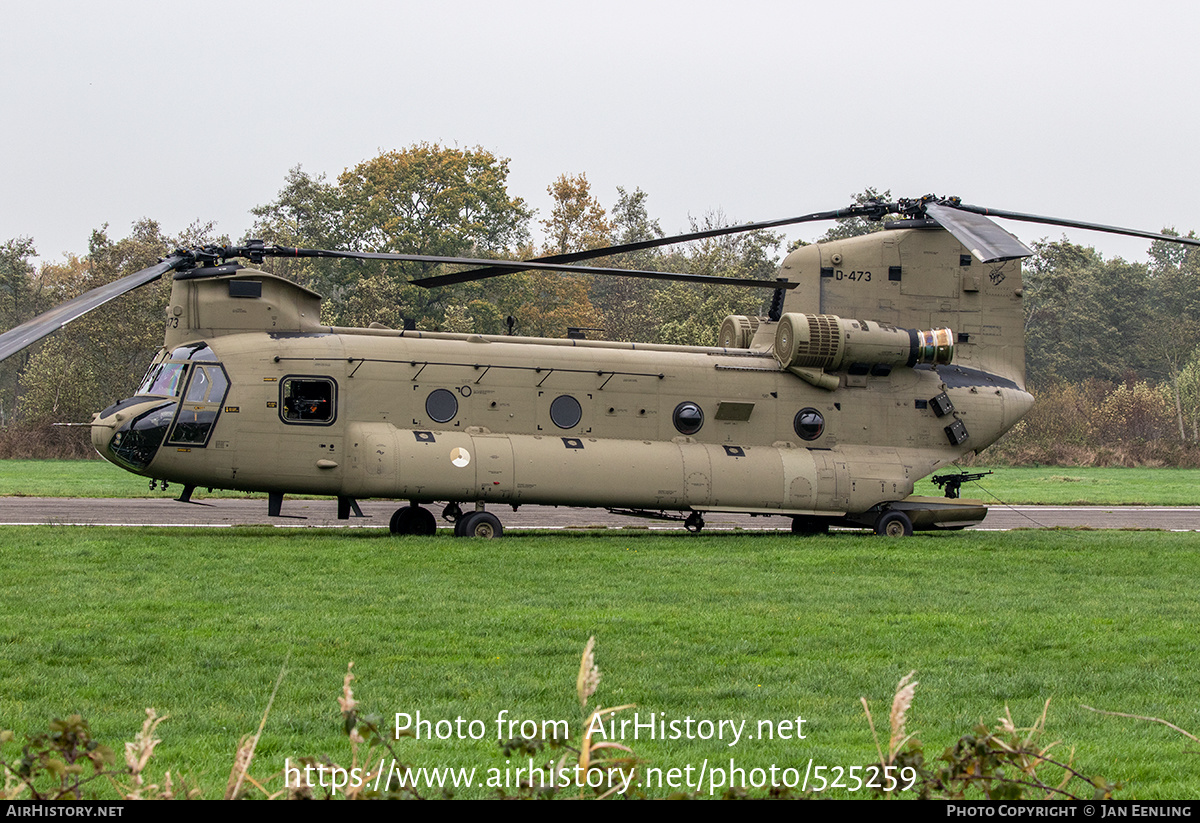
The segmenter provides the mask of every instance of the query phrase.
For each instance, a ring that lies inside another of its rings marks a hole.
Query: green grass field
[[[182,487],[175,485],[168,491],[149,491],[147,479],[128,472],[108,462],[98,460],[0,460],[0,496],[103,498],[176,497]],[[212,496],[245,497],[245,493],[217,491]],[[199,490],[195,498],[211,496],[205,490]]]
[[[994,474],[962,486],[962,496],[982,499],[989,504],[1001,502],[1017,505],[1148,505],[1167,506],[1200,505],[1200,469],[1146,468],[1040,467],[1001,467],[993,470]],[[927,478],[917,483],[916,494],[940,495],[941,491]],[[969,468],[969,472],[987,472],[986,468]]]
[[[963,485],[962,496],[982,498],[986,503],[1079,505],[1200,505],[1200,470],[1188,469],[1068,468],[1001,468],[979,482]],[[104,461],[10,461],[0,461],[0,495],[13,496],[102,498],[164,497],[177,495],[180,487],[174,486],[167,492],[148,490],[148,481]],[[917,483],[916,494],[940,496],[941,492],[930,480]],[[216,491],[212,496],[245,497],[245,493]],[[195,499],[211,496],[201,488]],[[983,467],[970,471],[987,471]]]
[[[22,734],[45,728],[50,717],[80,711],[101,739],[116,749],[140,727],[147,705],[167,714],[151,774],[186,775],[209,796],[221,796],[239,737],[255,729],[284,659],[290,662],[250,773],[264,780],[282,769],[286,758],[327,754],[345,765],[350,759],[336,700],[351,659],[363,711],[484,722],[487,740],[402,740],[398,752],[414,766],[504,767],[493,725],[501,709],[511,718],[582,720],[573,689],[584,642],[593,634],[602,678],[596,697],[603,704],[637,703],[641,714],[750,721],[804,718],[805,741],[628,741],[639,755],[662,769],[735,762],[742,766],[864,765],[876,751],[858,698],[867,697],[884,728],[896,682],[914,668],[919,682],[908,722],[932,758],[981,721],[993,724],[1008,706],[1019,725],[1031,724],[1050,698],[1047,733],[1083,772],[1125,782],[1124,798],[1200,797],[1200,770],[1194,743],[1162,725],[1094,714],[1081,706],[1160,717],[1200,733],[1200,598],[1200,535],[1144,532],[957,533],[892,541],[845,535],[798,540],[790,535],[511,535],[498,542],[388,537],[379,533],[265,529],[199,530],[7,527],[0,534],[0,726]]]

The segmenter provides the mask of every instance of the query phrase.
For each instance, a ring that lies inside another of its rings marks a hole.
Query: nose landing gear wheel
[[[503,528],[498,518],[489,512],[483,511],[476,511],[467,515],[456,524],[455,536],[493,539],[503,536]]]
[[[913,532],[912,522],[904,512],[895,510],[882,513],[876,521],[875,526],[875,534],[891,537],[911,536]]]
[[[437,527],[436,519],[430,511],[420,506],[411,505],[398,509],[393,515],[388,526],[392,535],[407,535],[430,536],[436,535]]]

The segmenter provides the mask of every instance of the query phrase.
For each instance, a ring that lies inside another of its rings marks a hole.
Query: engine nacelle
[[[898,328],[889,324],[847,319],[832,315],[811,315],[799,313],[786,313],[780,318],[775,335],[775,356],[785,368],[814,368],[865,373],[877,366],[913,366],[919,364],[947,365],[953,361],[954,335],[950,328],[939,328],[926,331]]]
[[[727,348],[736,348],[740,349],[749,348],[759,325],[759,318],[748,316],[737,316],[731,315],[724,318],[718,334],[718,345]]]

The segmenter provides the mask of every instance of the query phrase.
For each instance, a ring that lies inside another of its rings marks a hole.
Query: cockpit
[[[102,454],[135,471],[146,468],[164,443],[192,448],[203,448],[207,446],[229,388],[228,376],[211,348],[203,341],[178,347],[169,352],[161,352],[151,365],[136,395],[121,401],[100,413],[99,420],[103,421],[129,408],[135,416],[123,422],[105,443],[107,429],[93,428],[93,443]]]

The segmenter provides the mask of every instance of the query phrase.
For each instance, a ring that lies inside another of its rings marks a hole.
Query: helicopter
[[[679,521],[697,533],[711,512],[788,517],[794,534],[823,533],[833,526],[863,527],[888,536],[977,525],[988,511],[980,500],[959,499],[953,474],[935,478],[954,493],[941,498],[913,495],[915,482],[991,445],[1020,420],[1035,401],[1025,386],[1021,260],[1034,252],[989,217],[1088,229],[1200,246],[1194,239],[967,205],[958,198],[928,196],[891,202],[874,199],[830,211],[520,261],[280,247],[252,239],[244,245],[179,249],[152,266],[84,294],[0,336],[0,361],[108,301],[171,273],[164,342],[136,393],[97,413],[89,425],[99,455],[134,474],[183,485],[182,503],[200,487],[266,492],[271,516],[281,516],[285,494],[337,497],[339,519],[361,514],[357,501],[369,498],[404,500],[388,524],[393,535],[434,535],[439,525],[430,507],[439,502],[457,537],[500,537],[504,530],[496,509],[526,505],[602,507],[618,513]],[[321,296],[285,278],[252,268],[269,257],[337,258],[446,263],[472,268],[411,281],[430,288],[529,270],[666,279],[770,289],[773,296],[766,316],[726,316],[712,347],[437,332],[412,329],[331,327],[320,324]],[[799,247],[784,258],[774,282],[580,265],[598,257],[746,231],[849,217],[885,218],[882,231]]]

